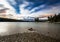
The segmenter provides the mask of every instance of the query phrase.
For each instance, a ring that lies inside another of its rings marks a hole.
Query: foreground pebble
[[[46,36],[33,32],[34,33],[19,33],[11,35],[4,36],[0,36],[0,42],[60,42],[60,40]]]

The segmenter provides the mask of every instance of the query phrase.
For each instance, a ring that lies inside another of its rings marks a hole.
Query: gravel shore
[[[0,42],[60,42],[60,40],[46,36],[42,35],[38,33],[32,32],[34,33],[20,33],[9,35],[4,36],[0,36]]]

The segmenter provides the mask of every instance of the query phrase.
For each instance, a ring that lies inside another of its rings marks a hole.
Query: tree
[[[48,17],[48,21],[53,22],[60,22],[60,12],[57,16],[56,13],[53,17],[51,16]]]

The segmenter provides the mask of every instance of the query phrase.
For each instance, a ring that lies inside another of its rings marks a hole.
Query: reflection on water
[[[19,33],[23,32],[27,32],[28,27],[29,28],[32,28],[36,30],[38,32],[47,36],[48,35],[52,37],[60,38],[60,24],[56,24],[52,23],[51,25],[51,23],[47,23],[41,22],[43,23],[39,22],[0,22],[0,35],[7,35],[16,33],[20,32]]]

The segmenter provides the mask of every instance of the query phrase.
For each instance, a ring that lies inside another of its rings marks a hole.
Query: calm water
[[[34,29],[39,33],[44,34],[44,35],[53,37],[60,38],[60,24],[55,23],[57,24],[53,23],[49,23],[43,22],[0,22],[0,35],[2,36],[3,35],[7,35],[16,33],[20,32],[18,33],[27,32],[28,32],[28,28],[33,28]]]

